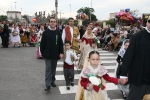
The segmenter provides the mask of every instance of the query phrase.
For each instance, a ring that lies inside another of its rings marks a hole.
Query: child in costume
[[[73,86],[74,86],[74,63],[73,63],[77,58],[75,51],[71,49],[71,41],[66,41],[65,43],[64,58],[64,67],[63,65],[64,69],[64,75],[66,83],[66,86],[67,90],[70,90],[70,85]]]
[[[117,64],[118,62],[117,67],[116,74],[117,78],[120,78],[121,70],[122,60],[125,53],[129,45],[129,40],[127,39],[125,40],[124,40],[121,48],[119,52],[118,51]],[[127,85],[118,85],[119,90],[121,90],[123,98],[126,99],[127,97],[126,93],[124,93],[129,91],[129,84],[125,84]]]
[[[111,77],[107,74],[108,71],[102,66],[100,64],[100,57],[99,52],[95,51],[91,51],[86,58],[85,62],[87,66],[87,67],[82,70],[81,75],[81,79],[80,83],[84,90],[84,92],[81,100],[111,100],[108,97],[106,89],[106,84],[105,80],[109,82],[111,82],[115,84],[122,83],[120,84],[124,84],[122,79],[115,78]]]

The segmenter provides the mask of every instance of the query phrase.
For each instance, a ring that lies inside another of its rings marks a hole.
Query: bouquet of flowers
[[[87,78],[88,76],[90,83],[91,81],[91,84],[98,86],[101,88],[102,88],[102,82],[99,76],[98,75],[88,74],[87,73]]]
[[[130,23],[135,24],[136,23],[140,24],[142,22],[141,17],[138,17],[138,10],[136,10],[130,11],[130,8],[128,8],[123,11],[118,12],[115,17],[115,21],[120,22],[126,23]]]
[[[85,13],[81,12],[82,13],[78,13],[76,16],[76,19],[88,20],[89,18]]]
[[[97,44],[95,45],[100,46],[101,45],[99,39],[96,37],[93,42],[95,43],[93,44]]]
[[[41,42],[40,41],[36,43],[36,46],[39,47]]]
[[[14,36],[18,35],[18,33],[19,32],[15,31],[13,32],[12,33],[13,37]]]

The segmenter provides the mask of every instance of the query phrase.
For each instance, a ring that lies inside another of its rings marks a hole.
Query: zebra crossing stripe
[[[61,94],[65,94],[76,93],[77,89],[77,85],[76,85],[72,87],[71,86],[69,91],[68,89],[67,91],[66,86],[59,86],[59,89]],[[116,85],[113,83],[106,83],[106,89],[109,90],[117,90],[118,89],[117,85]]]
[[[101,60],[113,59],[116,59],[118,57],[100,57]]]
[[[109,56],[114,55],[116,54],[110,53],[100,53],[100,56]]]
[[[64,77],[64,75],[57,75],[55,76],[56,80],[65,80]],[[79,79],[80,78],[80,74],[75,74],[74,77],[74,79]],[[114,73],[108,73],[109,76],[114,77]]]
[[[117,67],[115,66],[103,66],[107,69],[115,69]],[[56,71],[63,71],[63,67],[58,67],[57,66]],[[82,69],[77,69],[77,67],[74,67],[75,72],[76,70],[80,70]]]
[[[123,99],[109,99],[112,100],[125,100]]]
[[[108,51],[104,51],[98,50],[99,53],[110,53]]]
[[[101,60],[101,63],[108,63],[106,64],[112,63],[116,63],[116,60],[112,60],[104,61]],[[64,62],[60,61],[62,62],[57,62],[57,64],[62,65],[63,65]],[[77,60],[76,65],[78,62]]]

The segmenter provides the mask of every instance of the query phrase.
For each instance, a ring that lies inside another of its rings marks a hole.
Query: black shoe
[[[56,87],[56,84],[55,83],[51,83],[52,88],[53,87]]]
[[[67,90],[70,90],[70,87],[67,87]]]
[[[124,95],[122,95],[124,100],[126,100],[127,96],[125,93]]]
[[[127,96],[126,94],[123,94],[122,90],[121,93],[122,91],[122,96],[124,100],[126,100]]]
[[[46,86],[48,87],[43,91],[49,91],[50,90],[50,86]]]
[[[70,83],[71,86],[74,86],[74,83]]]

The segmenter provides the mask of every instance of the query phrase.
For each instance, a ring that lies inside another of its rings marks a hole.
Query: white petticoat
[[[10,42],[13,43],[17,42],[21,43],[20,36],[21,35],[12,36],[14,35],[10,34]]]

